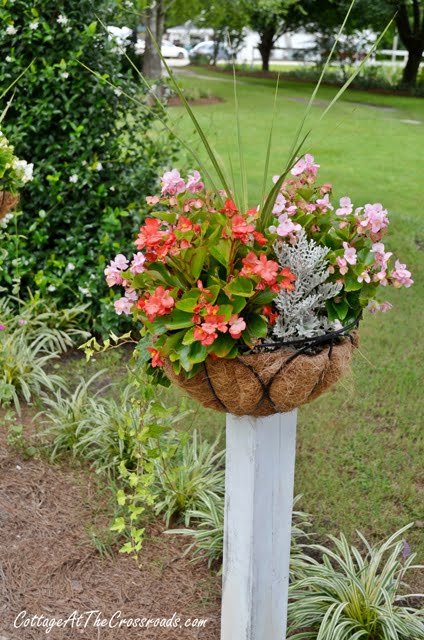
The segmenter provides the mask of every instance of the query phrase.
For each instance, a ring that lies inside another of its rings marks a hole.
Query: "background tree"
[[[298,26],[300,18],[303,14],[301,3],[297,0],[245,0],[245,7],[248,17],[248,24],[253,30],[258,32],[260,38],[258,47],[262,60],[262,71],[269,71],[269,63],[271,54],[276,42],[281,35],[292,30]]]
[[[214,53],[211,63],[216,64],[218,57],[220,45],[230,46],[233,51],[237,51],[243,41],[244,35],[244,30],[248,22],[248,16],[246,12],[246,8],[243,0],[217,0],[215,3],[205,2],[203,7],[199,15],[195,21],[198,26],[208,27],[213,29]]]
[[[43,295],[55,297],[57,304],[66,306],[81,302],[89,302],[94,326],[100,328],[115,320],[110,303],[110,291],[104,283],[103,269],[122,244],[122,236],[130,239],[144,216],[144,196],[154,191],[158,173],[172,154],[169,144],[157,128],[155,111],[135,105],[124,97],[124,93],[143,99],[141,85],[122,72],[122,58],[97,22],[91,0],[33,0],[30,7],[26,0],[3,0],[0,10],[0,94],[30,63],[30,67],[16,86],[16,92],[2,129],[14,142],[17,155],[34,163],[34,179],[21,193],[22,213],[17,223],[21,238],[19,244],[8,247],[10,258],[4,266],[3,283],[12,287],[20,280],[21,295],[29,288],[38,288]],[[104,0],[96,4],[95,11],[105,24],[114,24],[115,2]],[[111,80],[118,88],[114,89],[96,78],[80,65],[79,61]],[[129,239],[128,252],[133,250]]]
[[[412,91],[416,85],[420,64],[423,60],[424,44],[424,0],[361,0],[357,0],[354,6],[345,30],[348,34],[356,30],[371,29],[377,33],[381,33],[393,17],[401,41],[408,53],[407,61],[402,73],[402,84]],[[313,0],[302,0],[302,7],[305,13],[305,23],[308,29],[313,29],[327,32],[330,28],[335,32],[342,23],[350,5],[350,0],[322,0],[318,3]]]

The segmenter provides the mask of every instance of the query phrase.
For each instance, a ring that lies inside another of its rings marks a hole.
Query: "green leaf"
[[[198,299],[200,295],[200,289],[194,289],[185,293],[180,300],[177,301],[175,306],[178,309],[186,312],[193,313],[194,309],[198,302]]]
[[[210,246],[210,252],[214,258],[224,266],[228,268],[229,264],[231,248],[231,241],[228,239],[221,239],[215,244]]]
[[[347,314],[349,310],[349,306],[346,300],[340,300],[342,301],[336,303],[336,302],[332,301],[334,309],[336,312],[339,320],[343,321],[346,317]]]
[[[164,355],[168,355],[172,351],[176,349],[178,345],[182,343],[186,332],[183,328],[183,330],[177,332],[170,335],[165,341],[161,351]]]
[[[230,353],[234,346],[235,342],[233,338],[228,334],[220,334],[219,336],[211,346],[210,351],[219,357],[226,357]]]
[[[363,287],[363,283],[358,282],[357,277],[357,276],[354,272],[349,269],[348,273],[345,276],[344,289],[346,292],[359,290]]]
[[[197,364],[202,362],[206,359],[207,355],[207,348],[198,341],[194,341],[190,347],[189,357],[192,364]]]
[[[177,215],[176,213],[161,211],[156,211],[154,212],[150,212],[148,217],[159,218],[157,219],[163,220],[169,223],[170,224],[174,224],[176,223]]]
[[[245,318],[247,329],[251,337],[261,338],[266,336],[268,331],[268,322],[264,318],[264,317],[258,314],[251,314]]]
[[[208,248],[205,246],[199,247],[194,250],[194,255],[190,263],[191,273],[194,279],[197,281],[203,268],[208,252]]]
[[[116,531],[117,533],[121,533],[125,530],[126,524],[125,526],[125,521],[123,517],[119,517],[114,520],[114,521],[110,527],[111,532],[112,531]]]
[[[118,505],[122,506],[125,505],[126,499],[126,497],[124,491],[121,489],[119,489],[116,494],[116,498]]]
[[[242,276],[238,276],[231,281],[224,289],[227,294],[231,296],[239,296],[248,297],[252,296],[254,292],[252,280],[246,277]]]
[[[186,313],[177,309],[177,310],[172,312],[170,316],[164,320],[165,326],[168,330],[188,328],[193,325],[191,313]]]

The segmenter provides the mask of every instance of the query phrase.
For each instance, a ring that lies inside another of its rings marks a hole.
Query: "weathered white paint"
[[[286,632],[292,509],[295,457],[296,423],[297,411],[263,418],[236,417],[227,413],[226,474],[223,594],[222,601],[221,640],[285,640]]]

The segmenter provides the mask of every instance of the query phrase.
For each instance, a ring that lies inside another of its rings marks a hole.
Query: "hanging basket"
[[[165,361],[165,372],[168,378],[204,406],[218,411],[231,413],[235,415],[248,415],[256,417],[288,412],[317,398],[339,380],[349,368],[353,350],[357,343],[357,332],[334,339],[328,344],[320,345],[320,351],[313,354],[308,353],[308,345],[297,349],[284,347],[268,352],[248,353],[232,359],[207,360],[202,364],[202,368],[193,378],[187,379],[184,374],[174,374],[170,360]]]
[[[0,220],[4,218],[9,211],[14,208],[17,204],[19,200],[19,198],[11,193],[6,191],[0,191]]]

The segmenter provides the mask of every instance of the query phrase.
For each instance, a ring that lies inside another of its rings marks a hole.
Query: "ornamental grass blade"
[[[356,0],[352,0],[348,10],[331,49],[329,53],[318,80],[312,93],[298,128],[291,148],[289,153],[289,157],[293,155],[294,148],[295,148],[304,126],[306,120],[310,112],[326,72],[329,66],[335,50],[347,22]]]
[[[239,165],[241,181],[242,205],[245,212],[248,208],[247,179],[246,170],[243,153],[243,149],[241,133],[240,116],[237,87],[237,82],[234,53],[233,55],[232,62],[234,96],[236,120],[237,141],[238,147]],[[230,48],[231,46],[231,41],[228,37]]]
[[[203,172],[205,176],[213,187],[216,191],[216,187],[214,181],[207,168],[198,155],[175,131],[166,121],[165,119],[156,114],[157,118],[166,129],[175,137],[185,150],[187,150],[194,159],[199,167]],[[114,89],[120,91],[122,95],[132,102],[150,111],[153,111],[143,101],[138,99],[124,91],[122,88],[115,85],[97,71],[93,70],[81,61],[77,60],[80,65],[95,76],[96,78],[105,83]],[[163,111],[165,111],[165,107],[155,95],[157,102],[161,106]],[[145,80],[141,74],[140,75],[145,82]],[[150,85],[147,85],[150,90]]]
[[[3,92],[0,96],[0,101],[10,90],[23,76],[34,62],[35,62],[36,58],[34,58],[28,65],[18,76]],[[0,120],[0,122],[2,118],[1,116]]]
[[[267,180],[268,178],[269,164],[271,152],[273,135],[276,114],[277,100],[279,87],[280,75],[278,72],[274,98],[273,111],[270,130],[268,140],[265,162],[263,178],[262,190],[261,201],[261,207],[264,202],[265,198]]]
[[[168,124],[165,119],[158,117],[160,121],[166,128],[190,154],[194,159],[201,170],[210,183],[213,189],[217,191],[214,181],[208,170],[197,154],[192,149]],[[149,94],[153,97],[157,105],[161,108],[162,112],[166,113],[165,106],[156,94],[157,93],[151,91],[152,87],[128,55],[123,47],[120,50],[122,54],[141,80],[145,87],[149,90]],[[115,88],[113,84],[103,77],[97,72],[95,72],[78,60],[81,65],[111,86]],[[123,95],[134,102],[148,109],[146,104],[130,96],[119,88]],[[107,26],[96,14],[96,18],[103,28],[106,34],[108,34]],[[162,56],[161,51],[159,54],[167,67],[166,63]],[[152,37],[152,39],[157,49],[157,45]],[[175,82],[173,78],[171,79]]]
[[[376,50],[378,46],[382,40],[393,23],[394,17],[388,24],[366,56],[364,58],[353,73],[347,80],[339,90],[328,106],[326,108],[320,117],[320,120],[322,120],[328,112],[350,85],[360,72],[363,68],[371,56]]]
[[[206,136],[201,126],[189,104],[174,75],[162,54],[161,50],[152,34],[148,28],[148,32],[153,43],[178,95],[189,116],[193,123],[214,168],[219,178],[224,189],[228,195],[231,195],[231,191],[217,157],[208,141]]]

